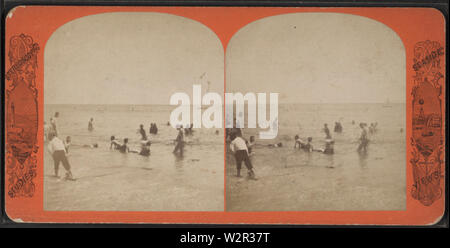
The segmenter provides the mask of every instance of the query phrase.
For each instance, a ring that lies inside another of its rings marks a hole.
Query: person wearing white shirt
[[[294,148],[297,148],[297,144],[299,149],[301,149],[307,144],[298,136],[300,135],[295,135],[295,141]]]
[[[73,178],[71,171],[70,165],[67,158],[66,153],[66,147],[63,141],[56,136],[52,133],[48,136],[50,141],[48,145],[48,150],[52,156],[54,161],[54,164],[55,176],[58,177],[59,165],[61,161],[63,165],[63,166],[66,170],[66,179],[72,180]]]
[[[252,164],[248,155],[248,149],[245,141],[241,136],[240,134],[232,134],[231,138],[232,142],[230,144],[230,148],[234,155],[235,155],[237,170],[237,177],[241,177],[240,172],[242,164],[242,162],[244,162],[248,170],[248,174],[250,178],[254,179],[255,177],[255,173],[254,173]]]

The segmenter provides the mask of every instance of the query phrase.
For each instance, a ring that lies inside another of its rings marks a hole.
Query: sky
[[[176,92],[185,92],[192,96],[192,84],[200,83],[205,91],[209,80],[210,84],[210,91],[223,92],[224,64],[224,53],[222,44],[216,35],[208,28],[202,24],[189,19],[173,15],[158,13],[130,13],[121,12],[94,15],[80,18],[63,25],[53,33],[46,45],[44,57],[44,104],[169,104],[170,96]]]
[[[391,102],[405,103],[406,85],[405,52],[402,42],[395,32],[383,24],[371,19],[354,15],[327,13],[294,13],[264,18],[249,24],[237,32],[232,38],[227,48],[226,61],[227,92],[274,92],[279,93],[279,103],[373,103],[390,101]]]
[[[339,103],[382,102],[386,101],[404,103],[406,88],[405,51],[402,42],[395,32],[383,24],[368,18],[345,14],[323,13],[295,13],[264,18],[251,23],[239,30],[231,39],[225,54],[221,42],[211,29],[193,20],[173,15],[158,13],[132,13],[120,12],[94,15],[80,18],[63,25],[53,33],[46,45],[44,53],[44,104],[168,104],[172,93],[185,92],[192,96],[192,84],[201,83],[204,91],[209,80],[211,91],[223,94],[224,68],[224,55],[226,60],[226,83],[228,92],[279,93],[279,103]]]

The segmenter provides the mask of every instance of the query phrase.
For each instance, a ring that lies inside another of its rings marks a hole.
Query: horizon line
[[[44,103],[44,105],[166,105],[166,106],[171,104],[169,103]],[[280,105],[285,104],[386,104],[386,102],[279,102],[278,104]],[[387,104],[406,104],[406,102],[390,102]],[[201,105],[204,106],[211,106],[209,105]],[[179,106],[177,105],[171,105],[174,106]]]

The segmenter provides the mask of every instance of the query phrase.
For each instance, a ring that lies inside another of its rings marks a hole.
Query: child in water
[[[122,153],[128,153],[130,151],[128,145],[128,138],[124,138],[123,143],[123,144],[118,147],[118,150]]]
[[[335,122],[334,132],[339,133],[341,133],[343,131],[342,124],[339,122]]]
[[[300,139],[299,135],[295,135],[294,139],[295,139],[294,149],[297,148],[297,144],[299,149],[300,149],[304,148],[303,147],[306,143],[304,141]]]
[[[92,132],[94,129],[93,123],[94,119],[92,118],[90,118],[90,120],[88,124],[88,131]]]
[[[52,128],[51,127],[49,124],[44,121],[44,142],[48,140],[49,133],[50,133]]]
[[[368,136],[366,128],[366,124],[364,123],[360,123],[361,133],[359,140],[360,144],[357,149],[357,150],[360,154],[362,152],[366,153],[369,142]]]
[[[329,139],[331,140],[326,140],[325,149],[323,151],[324,154],[334,154],[334,140],[333,140]]]
[[[150,126],[149,133],[152,134],[157,134],[158,130],[157,125],[156,127],[156,123],[151,123]]]
[[[58,137],[58,126],[59,112],[55,112],[55,113],[53,118],[50,118],[50,122],[52,127],[52,130],[56,137],[57,135]]]
[[[307,152],[314,152],[312,151],[320,152],[326,154],[334,154],[334,140],[330,139],[327,139],[326,141],[325,148],[323,149],[315,149],[312,143],[312,137],[308,137],[308,142],[304,145],[302,149]]]
[[[142,141],[141,144],[141,152],[140,150],[139,155],[146,156],[150,156],[150,150],[151,142],[149,141]]]
[[[110,141],[111,141],[110,145],[110,149],[118,150],[121,145],[116,139],[115,136],[111,136]]]
[[[76,146],[80,147],[80,146],[84,148],[98,148],[98,144],[96,143],[88,145],[87,144],[81,145],[79,145],[73,144],[70,136],[67,136],[65,140],[64,139],[64,144],[67,155],[69,152],[69,148],[72,146]]]
[[[280,142],[278,143],[272,144],[268,144],[268,147],[278,148],[283,146],[284,145]]]
[[[140,128],[139,128],[138,132],[141,136],[141,140],[147,140],[147,136],[145,131],[144,128],[143,124],[140,124]]]
[[[330,139],[332,138],[331,135],[330,131],[327,124],[325,122],[323,130],[326,136],[326,139]]]
[[[69,136],[67,136],[64,142],[65,150],[68,155],[69,152],[69,148],[71,145],[71,137]]]
[[[312,137],[308,137],[307,139],[307,143],[304,145],[303,145],[302,149],[307,152],[311,152],[315,150],[314,149],[312,143]]]
[[[183,128],[182,126],[177,128],[178,130],[178,134],[175,140],[176,144],[175,149],[174,147],[173,153],[176,154],[179,150],[180,155],[183,155],[184,149],[184,139]]]
[[[256,144],[255,138],[254,136],[250,136],[250,139],[248,143],[247,144],[248,151],[249,155],[252,155],[252,149]]]
[[[152,123],[151,126],[151,133],[153,134],[157,134],[158,132],[158,128],[156,123]]]

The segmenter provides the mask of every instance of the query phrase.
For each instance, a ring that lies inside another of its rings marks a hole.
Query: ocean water
[[[219,129],[219,134],[215,134],[216,129],[195,129],[194,135],[186,138],[185,152],[183,157],[172,155],[174,147],[173,141],[177,135],[177,130],[166,125],[174,106],[154,105],[45,105],[44,116],[46,123],[55,112],[59,112],[58,126],[59,138],[71,136],[73,145],[69,152],[69,161],[76,181],[67,181],[54,178],[53,160],[48,152],[44,152],[44,210],[105,210],[128,211],[224,211],[223,130]],[[142,123],[152,143],[150,157],[144,157],[133,153],[125,154],[108,149],[111,134],[120,139],[129,138],[130,148],[139,150],[140,135],[136,132]],[[149,135],[150,123],[156,123],[159,129],[157,135]],[[90,133],[87,129],[89,118],[94,118],[94,131]],[[99,147],[95,149],[81,146],[98,143]],[[64,175],[64,169],[60,164],[60,175]]]
[[[244,138],[248,139],[252,135],[256,137],[258,146],[253,149],[255,153],[251,158],[258,180],[255,181],[237,177],[234,157],[229,152],[226,158],[226,207],[228,211],[265,211],[360,210],[404,210],[406,206],[406,142],[405,132],[399,129],[405,130],[406,117],[405,104],[391,104],[387,106],[380,104],[287,104],[279,106],[279,129],[277,138],[272,140],[258,140],[258,129],[243,129]],[[335,141],[333,156],[316,152],[310,153],[294,149],[294,137],[297,133],[303,140],[312,136],[314,148],[325,148],[325,135],[322,130],[326,122]],[[359,144],[357,141],[361,133],[359,122],[371,123],[378,122],[378,131],[369,137],[370,141],[368,153],[364,155],[355,152]],[[343,124],[343,133],[333,133],[335,120]],[[267,144],[283,142],[282,148],[269,148]],[[247,173],[243,164],[243,176]]]
[[[388,107],[378,104],[281,104],[279,108],[279,129],[277,139],[263,140],[258,139],[258,129],[243,129],[244,138],[254,135],[258,140],[252,159],[258,181],[235,177],[235,161],[230,153],[226,153],[226,211],[263,211],[404,210],[406,206],[406,150],[405,129],[405,104],[392,104]],[[69,158],[76,181],[59,180],[53,177],[53,161],[48,153],[44,152],[44,210],[73,210],[160,211],[223,211],[224,204],[223,129],[216,136],[216,129],[196,129],[193,137],[186,138],[189,143],[182,158],[171,153],[174,147],[173,141],[178,132],[166,124],[173,106],[151,105],[45,105],[45,122],[56,111],[61,113],[58,121],[60,137],[71,136],[74,146],[70,148]],[[150,157],[144,157],[134,154],[124,154],[109,150],[109,137],[114,134],[118,139],[129,138],[131,148],[139,149],[137,128],[143,123],[147,133],[151,122],[157,122],[159,134],[149,136],[152,143]],[[293,148],[296,133],[303,139],[312,137],[315,148],[323,148],[325,136],[322,129],[326,122],[335,140],[335,155],[307,153]],[[369,152],[363,157],[356,152],[360,133],[359,122],[378,122],[378,132],[370,136]],[[335,121],[341,121],[344,131],[339,134],[333,132]],[[94,118],[94,132],[87,131],[88,120]],[[267,144],[283,142],[283,148],[269,148]],[[98,143],[99,147],[95,149],[80,146]],[[61,165],[60,176],[65,171]],[[243,176],[247,172],[243,166]]]

